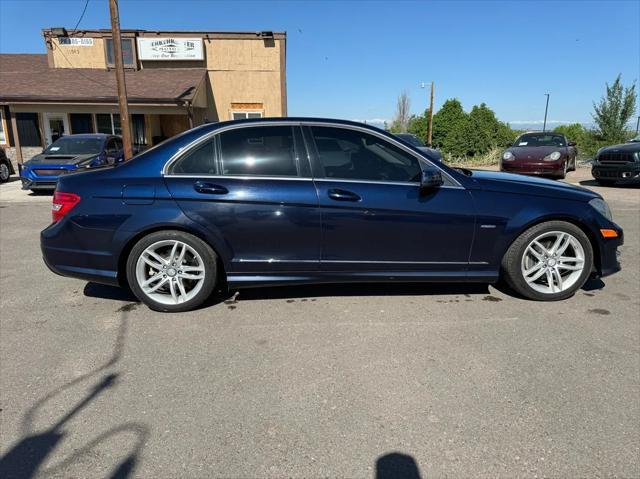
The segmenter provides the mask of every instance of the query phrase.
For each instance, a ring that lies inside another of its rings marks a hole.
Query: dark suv
[[[640,184],[640,134],[627,143],[615,145],[603,148],[598,151],[592,166],[592,175],[599,184],[606,185],[629,183]]]

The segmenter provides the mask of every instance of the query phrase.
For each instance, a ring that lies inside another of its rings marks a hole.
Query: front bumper
[[[58,178],[61,176],[77,170],[76,166],[64,168],[56,167],[49,167],[33,168],[30,166],[25,166],[19,165],[19,173],[23,190],[54,190],[56,187]],[[45,171],[48,173],[54,172],[55,174],[51,174],[43,175],[38,173],[38,171]]]
[[[592,167],[592,176],[597,180],[610,181],[622,184],[626,183],[631,184],[640,183],[640,162],[630,162],[628,163],[614,164],[594,163]]]
[[[564,173],[564,164],[562,160],[545,162],[541,161],[535,162],[518,162],[517,160],[513,162],[505,161],[501,161],[501,171],[512,173],[516,173],[528,175],[562,177]]]
[[[619,227],[615,229],[618,233],[618,238],[606,238],[601,241],[600,248],[600,265],[598,273],[600,277],[605,277],[613,274],[621,270],[621,265],[619,261],[620,255],[619,247],[623,245],[624,241],[623,232]]]

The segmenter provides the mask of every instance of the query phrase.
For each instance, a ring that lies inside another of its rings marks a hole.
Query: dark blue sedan
[[[60,177],[53,201],[53,223],[40,234],[45,263],[56,273],[102,283],[128,285],[142,302],[159,311],[186,311],[201,305],[220,284],[233,289],[269,285],[341,282],[396,281],[496,282],[502,275],[517,293],[533,300],[558,300],[570,297],[592,275],[607,276],[620,270],[616,249],[622,244],[623,232],[612,220],[608,206],[599,194],[563,183],[503,173],[457,169],[429,160],[423,152],[381,130],[348,121],[293,118],[237,121],[203,125],[166,141],[131,160],[114,166]]]
[[[123,145],[120,137],[104,134],[75,134],[61,137],[46,148],[42,152],[23,164],[20,169],[20,173],[23,189],[38,190],[54,190],[59,176],[75,171],[80,168],[88,168],[113,164],[123,160]]]

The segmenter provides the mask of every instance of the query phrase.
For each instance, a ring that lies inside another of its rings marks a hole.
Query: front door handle
[[[207,182],[197,181],[194,185],[194,189],[198,192],[204,194],[212,194],[221,195],[229,193],[228,189],[223,186]]]
[[[338,201],[347,201],[356,202],[361,200],[361,197],[355,193],[346,190],[338,189],[330,189],[328,192],[328,196],[332,199]]]

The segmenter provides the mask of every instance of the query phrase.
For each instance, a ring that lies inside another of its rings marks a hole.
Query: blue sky
[[[551,93],[549,116],[550,121],[591,122],[592,101],[603,95],[605,81],[612,82],[619,72],[627,85],[640,77],[640,1],[493,1],[408,2],[324,1],[252,2],[119,0],[122,28],[240,31],[274,30],[288,32],[287,70],[289,114],[367,120],[392,118],[397,95],[404,89],[410,94],[413,112],[425,110],[428,92],[419,88],[420,81],[436,81],[436,107],[447,98],[458,97],[466,109],[483,101],[496,111],[499,118],[516,126],[543,120],[545,92]],[[53,26],[73,27],[80,16],[85,0],[54,1],[0,0],[0,52],[45,52],[39,30]],[[107,0],[91,0],[80,28],[109,28]]]

